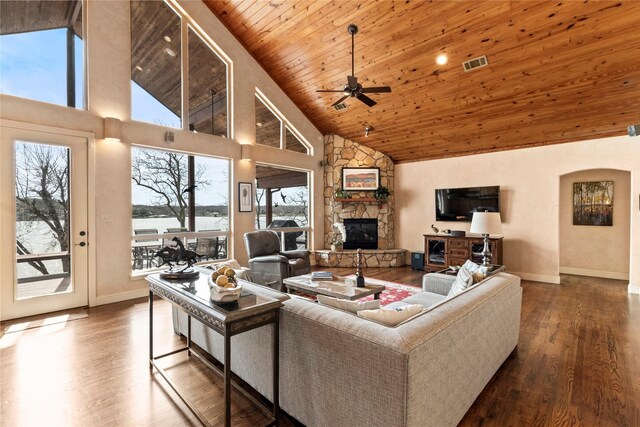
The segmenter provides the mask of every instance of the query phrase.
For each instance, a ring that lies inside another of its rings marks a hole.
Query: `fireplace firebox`
[[[360,218],[362,219],[344,219],[344,224],[346,232],[346,240],[343,244],[343,249],[378,249],[378,223],[377,219]]]

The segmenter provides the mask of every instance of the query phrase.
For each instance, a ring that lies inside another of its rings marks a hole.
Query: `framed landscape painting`
[[[613,220],[613,181],[598,181],[596,182],[578,182],[573,184],[573,225],[612,226]]]
[[[379,168],[350,168],[344,167],[342,170],[342,189],[348,191],[362,191],[377,190],[379,186],[380,176]]]

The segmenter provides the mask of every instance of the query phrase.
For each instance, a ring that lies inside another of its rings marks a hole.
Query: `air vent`
[[[484,54],[483,56],[467,61],[463,63],[463,67],[465,72],[470,71],[474,69],[480,68],[488,65],[487,57]]]
[[[336,110],[340,110],[348,108],[347,104],[343,102],[338,104],[337,104],[333,106],[335,109]]]

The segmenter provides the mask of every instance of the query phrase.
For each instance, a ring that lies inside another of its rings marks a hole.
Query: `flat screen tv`
[[[478,187],[443,189],[437,189],[435,192],[436,221],[453,221],[470,222],[472,218],[473,213],[480,211],[499,212],[500,186],[488,186],[486,187]]]

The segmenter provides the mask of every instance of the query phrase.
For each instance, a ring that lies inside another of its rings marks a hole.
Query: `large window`
[[[256,229],[272,229],[279,232],[283,250],[303,249],[308,247],[310,226],[309,213],[308,173],[268,166],[256,165]]]
[[[267,106],[269,103],[263,95],[257,93],[255,100],[256,134],[256,144],[297,152],[305,154],[309,154],[309,148],[307,143],[303,142],[302,138],[297,136],[291,127],[285,123],[281,114],[272,107]]]
[[[181,18],[163,1],[139,1],[133,0],[131,4],[132,108],[132,119],[177,128],[181,127],[182,92],[181,63]]]
[[[227,137],[227,72],[226,65],[214,52],[190,27],[188,34],[189,42],[189,129],[202,133]]]
[[[227,64],[198,33],[187,24],[169,5],[161,1],[147,1],[133,0],[131,4],[132,94],[132,119],[137,120],[224,137],[228,137],[227,92]],[[187,98],[183,100],[182,85],[187,85]],[[181,36],[182,30],[186,26],[187,30],[186,41]],[[182,51],[186,51],[187,61],[183,61],[185,56]],[[182,118],[183,112],[189,120]],[[188,82],[183,81],[183,75]]]
[[[72,107],[84,108],[84,94],[82,0],[52,1],[23,1],[1,0],[0,5],[0,92],[6,94]]]
[[[230,164],[228,160],[153,149],[132,147],[132,269],[137,270],[156,268],[160,262],[154,255],[160,248],[168,244],[174,236],[180,238],[185,246],[195,251],[205,260],[226,258],[228,253],[229,213],[229,176]]]

